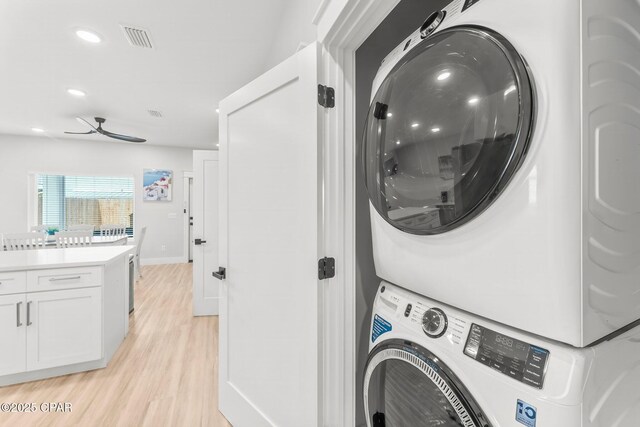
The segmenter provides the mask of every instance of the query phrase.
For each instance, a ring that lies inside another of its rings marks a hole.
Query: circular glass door
[[[423,41],[405,56],[386,77],[373,99],[367,120],[362,151],[366,183],[370,199],[377,212],[394,227],[413,234],[437,234],[452,230],[469,221],[486,209],[505,187],[523,161],[532,132],[535,111],[533,87],[524,61],[509,42],[493,31],[475,27],[455,27],[446,29]]]
[[[370,356],[365,375],[364,394],[364,401],[368,427],[398,427],[402,426],[423,427],[491,427],[479,407],[459,380],[438,358],[422,347],[399,340],[392,340],[375,349]]]

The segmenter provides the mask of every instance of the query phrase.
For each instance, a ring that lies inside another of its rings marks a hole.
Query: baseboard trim
[[[185,263],[185,258],[181,256],[179,257],[154,258],[140,258],[141,265],[153,265],[174,264],[180,264]]]

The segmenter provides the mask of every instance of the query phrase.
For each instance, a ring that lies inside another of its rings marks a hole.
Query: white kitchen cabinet
[[[94,267],[82,267],[58,269],[51,269],[27,271],[27,292],[49,291],[53,290],[77,288],[82,288],[94,286],[100,286],[102,282],[101,267],[98,266]]]
[[[0,272],[0,295],[6,295],[11,294],[22,293],[26,292],[26,272],[21,272],[11,271],[9,272]]]
[[[20,383],[106,367],[128,332],[129,256],[135,248],[131,246],[117,247],[54,249],[28,251],[0,252],[0,386]]]
[[[27,318],[26,322],[27,330],[27,370],[30,371],[97,360],[102,357],[102,337],[101,333],[102,319],[102,289],[98,287],[42,292],[27,294]]]
[[[0,356],[0,376],[26,371],[26,325],[25,321],[26,299],[25,294],[15,294],[11,295],[0,296],[0,343],[1,347]]]

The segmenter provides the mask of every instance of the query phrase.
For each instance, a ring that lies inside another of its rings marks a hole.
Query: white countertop
[[[135,246],[101,246],[99,247],[89,247],[58,249],[25,250],[17,251],[0,251],[0,272],[52,268],[75,267],[93,265],[101,265],[106,264],[119,257],[135,253]]]

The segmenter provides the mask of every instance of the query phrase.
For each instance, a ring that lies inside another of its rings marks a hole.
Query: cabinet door
[[[18,294],[14,295],[0,296],[0,375],[8,375],[26,371],[26,326],[25,317],[26,303],[25,294]]]
[[[102,289],[98,287],[90,288],[34,293],[27,295],[27,369],[30,371],[91,361],[100,359],[102,355]]]

